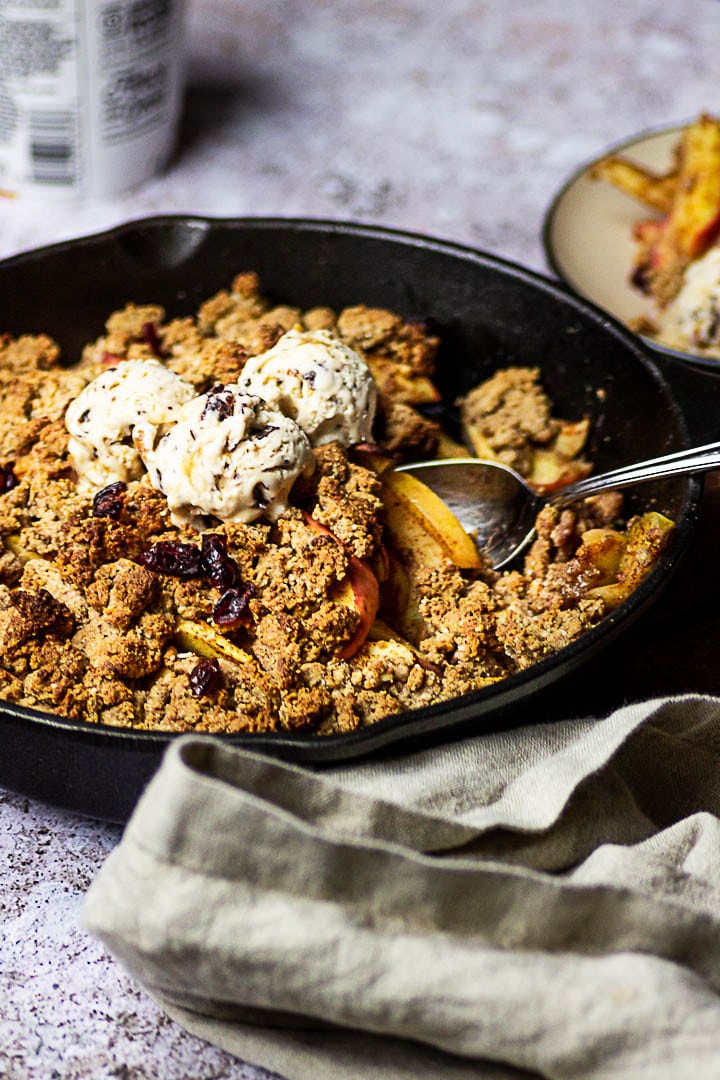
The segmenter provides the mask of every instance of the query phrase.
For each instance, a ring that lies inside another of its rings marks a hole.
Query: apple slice
[[[223,658],[240,665],[251,667],[259,672],[257,663],[251,654],[231,641],[210,625],[192,620],[180,620],[175,628],[175,638],[181,649],[208,658]]]
[[[409,404],[426,404],[435,403],[441,400],[441,393],[433,381],[426,376],[419,373],[408,364],[382,357],[368,356],[366,359],[379,390],[394,400]]]
[[[442,459],[452,459],[460,457],[469,458],[473,456],[465,445],[455,440],[442,430],[439,435],[437,448],[435,456]]]
[[[491,461],[498,460],[498,456],[482,431],[481,426],[477,423],[470,420],[465,420],[465,432],[472,446],[475,456],[483,460],[487,460]]]
[[[407,567],[393,550],[388,548],[389,574],[382,587],[381,608],[384,624],[395,626],[404,638],[415,644],[427,637],[427,627],[424,619],[419,610],[419,599],[417,590]]]
[[[31,559],[44,558],[42,554],[27,547],[22,543],[20,534],[16,533],[7,534],[3,539],[3,546],[18,558],[24,563]]]
[[[581,460],[570,460],[561,455],[555,449],[536,449],[533,454],[532,467],[526,479],[539,494],[544,494],[554,491],[585,478],[591,471],[591,465]]]
[[[354,633],[337,654],[339,659],[349,659],[356,654],[365,641],[376,617],[380,602],[380,592],[377,578],[370,568],[355,556],[351,555],[347,576],[343,581],[337,594],[330,596],[336,603],[340,603],[358,612],[360,618]]]
[[[442,676],[442,670],[439,665],[426,659],[413,644],[395,630],[389,624],[378,618],[372,626],[368,635],[368,640],[375,642],[391,641],[401,645],[408,649],[415,661],[426,670],[432,672],[440,677]]]
[[[678,175],[677,163],[667,174],[660,175],[636,163],[618,155],[610,155],[593,166],[589,174],[591,179],[605,180],[617,187],[626,194],[657,211],[666,215],[671,210],[676,194]]]
[[[483,564],[475,543],[446,504],[426,485],[409,473],[390,471],[382,476],[382,497],[386,513],[386,526],[390,541],[402,557],[425,566],[436,566],[439,560],[449,560],[460,569],[479,569]]]
[[[348,573],[337,589],[329,598],[358,612],[359,620],[353,635],[337,654],[339,659],[349,659],[356,654],[364,642],[377,614],[380,603],[380,590],[378,578],[369,565],[348,551]],[[330,530],[308,514],[303,513],[304,521],[314,530],[332,537],[341,546],[347,550],[340,540]]]
[[[590,590],[588,595],[602,599],[609,610],[614,609],[636,590],[643,579],[652,569],[669,540],[675,526],[672,521],[660,513],[651,511],[632,519],[629,523],[626,536],[624,549],[620,557],[615,580]]]
[[[409,601],[410,589],[410,583],[408,571],[392,548],[386,548],[388,563],[388,573],[383,583],[382,607],[395,613],[405,610]]]
[[[584,418],[578,421],[560,421],[557,434],[547,446],[533,446],[532,451],[532,465],[526,479],[541,493],[545,493],[585,477],[590,471],[590,464],[576,459],[586,443],[589,429],[589,420]],[[476,456],[483,460],[499,460],[498,454],[494,450],[478,424],[468,420],[464,427]]]
[[[381,544],[370,559],[368,560],[368,564],[380,583],[384,582],[388,579],[390,572],[390,557],[385,545]]]
[[[552,449],[558,453],[561,457],[567,459],[574,458],[581,453],[586,444],[590,425],[588,417],[576,421],[560,421],[560,426],[557,434],[552,442]]]
[[[605,528],[588,529],[582,536],[581,544],[577,552],[577,558],[590,564],[598,576],[596,587],[607,585],[616,580],[627,543],[626,536],[614,530]]]

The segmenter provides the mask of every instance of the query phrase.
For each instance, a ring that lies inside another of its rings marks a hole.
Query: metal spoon
[[[440,496],[476,541],[495,569],[503,568],[534,539],[536,516],[543,506],[550,504],[560,508],[604,490],[618,488],[664,476],[705,472],[720,467],[720,441],[688,449],[619,468],[612,471],[587,478],[546,495],[538,495],[518,473],[501,463],[470,458],[442,459],[399,466],[397,470],[412,473]]]

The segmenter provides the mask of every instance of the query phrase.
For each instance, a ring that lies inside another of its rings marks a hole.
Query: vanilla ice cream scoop
[[[79,488],[90,491],[98,490],[113,482],[138,478],[144,471],[140,453],[133,440],[137,425],[146,421],[152,424],[170,423],[181,406],[195,395],[193,387],[167,368],[158,360],[151,358],[119,362],[105,371],[86,386],[66,410],[65,423],[70,436],[69,451],[79,478]]]
[[[347,446],[370,439],[377,398],[376,387],[368,365],[360,355],[327,330],[305,331],[294,329],[284,334],[273,348],[248,360],[238,381],[244,392],[261,397],[273,408],[296,421],[306,434],[314,447],[334,441]]]
[[[217,386],[182,406],[172,426],[151,432],[147,424],[141,429],[143,456],[152,484],[165,495],[174,522],[203,528],[206,515],[225,521],[251,522],[263,516],[274,521],[286,507],[289,492],[298,476],[314,467],[314,455],[306,435],[293,420],[270,408],[259,397],[246,395],[237,384]]]
[[[671,347],[681,350],[697,351],[707,355],[720,357],[720,247],[713,247],[702,257],[690,265],[685,273],[681,289],[658,320],[658,340]]]

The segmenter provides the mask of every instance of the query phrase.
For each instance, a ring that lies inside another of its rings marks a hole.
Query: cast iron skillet
[[[455,397],[504,364],[537,364],[558,415],[572,419],[588,414],[592,420],[591,456],[600,470],[687,446],[687,421],[673,392],[633,336],[597,309],[539,275],[475,250],[414,235],[344,223],[280,219],[211,220],[187,217],[164,217],[137,221],[98,235],[29,252],[0,263],[0,332],[47,332],[58,340],[67,359],[77,357],[83,344],[101,333],[106,315],[129,301],[162,303],[170,316],[193,313],[201,301],[226,286],[240,270],[257,269],[267,296],[301,306],[362,304],[387,307],[429,324],[443,338],[437,378],[451,419]],[[319,766],[383,751],[403,751],[431,738],[448,738],[460,731],[489,732],[522,720],[520,707],[592,656],[652,602],[680,559],[695,525],[701,489],[699,478],[672,478],[641,487],[629,496],[632,508],[657,508],[677,521],[673,542],[649,577],[623,606],[578,640],[549,659],[490,688],[432,707],[413,710],[353,733],[324,738],[286,734],[224,736],[230,743]],[[0,756],[0,785],[96,817],[125,820],[172,736],[165,733],[136,732],[63,720],[41,712],[8,704],[0,707],[4,743]]]

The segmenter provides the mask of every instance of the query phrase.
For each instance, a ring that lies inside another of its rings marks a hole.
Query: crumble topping
[[[464,423],[475,428],[486,441],[499,461],[524,474],[530,470],[532,446],[548,444],[559,429],[558,421],[551,416],[551,405],[541,386],[539,369],[513,367],[498,371],[494,376],[467,394],[461,403]]]

